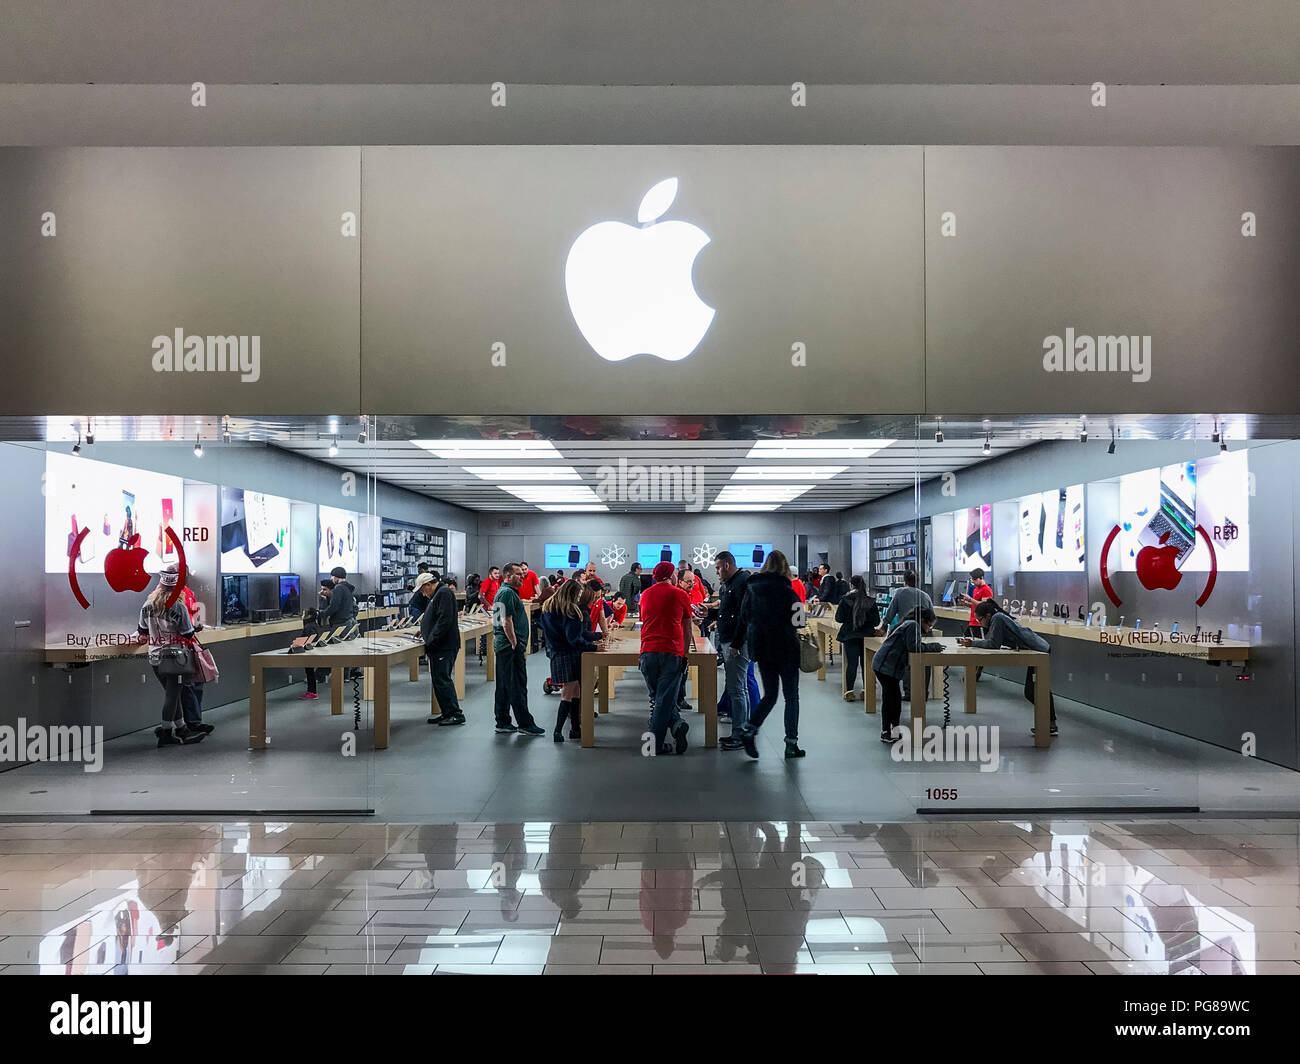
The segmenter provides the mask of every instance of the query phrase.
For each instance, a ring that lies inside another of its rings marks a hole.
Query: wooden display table
[[[924,667],[934,665],[936,677],[942,666],[960,666],[965,668],[965,713],[975,714],[977,693],[976,667],[1007,667],[1022,666],[1035,668],[1034,745],[1041,748],[1050,747],[1050,706],[1051,692],[1050,655],[1044,652],[1002,649],[984,649],[958,646],[955,638],[936,638],[933,632],[924,641],[943,643],[944,649],[940,652],[912,652],[909,657],[911,673],[911,716],[913,728],[923,728],[925,724],[926,698],[917,694],[924,690]]]
[[[394,633],[387,636],[362,637],[339,644],[292,654],[286,649],[250,655],[249,749],[264,749],[268,744],[266,729],[266,695],[263,677],[267,669],[329,668],[331,675],[331,715],[342,715],[346,668],[373,669],[373,694],[374,749],[386,749],[389,741],[389,710],[390,666],[406,660],[411,668],[411,680],[418,680],[418,660],[425,650],[421,642]]]
[[[864,638],[864,656],[861,668],[863,688],[861,695],[865,713],[871,715],[877,713],[876,680],[871,665],[873,656],[884,643],[885,637],[873,637]],[[817,634],[824,661],[828,649],[832,645],[840,648],[841,658],[841,691],[846,701],[855,701],[858,696],[856,692],[849,692],[847,685],[847,671],[843,664],[843,648],[834,638],[840,626],[828,617],[809,618],[809,627]],[[933,699],[942,697],[941,674],[932,670],[928,697]],[[936,628],[928,638],[938,638],[941,634]],[[824,675],[824,667],[818,674],[820,680]]]
[[[205,626],[198,636],[199,642],[205,646],[236,640],[278,634],[292,633],[295,637],[301,633],[302,622],[299,617],[272,622],[214,627]],[[46,646],[44,658],[46,663],[57,664],[61,663],[84,664],[96,661],[146,655],[146,644],[131,642],[126,644],[100,647],[80,648],[52,645]],[[358,621],[385,619],[399,613],[397,606],[362,610],[358,615]]]
[[[1211,662],[1245,662],[1249,660],[1251,644],[1237,640],[1224,640],[1220,642],[1193,642],[1193,633],[1181,633],[1175,638],[1168,632],[1144,629],[1136,631],[1130,628],[1086,626],[1085,622],[1072,621],[1067,624],[1060,621],[1013,615],[1017,623],[1050,639],[1063,638],[1102,645],[1108,648],[1147,651],[1154,654],[1188,657]],[[969,608],[939,606],[934,609],[938,617],[958,620],[964,627],[969,621]]]
[[[608,634],[608,650],[587,652],[582,655],[581,743],[584,748],[594,747],[594,722],[596,707],[594,692],[599,677],[601,714],[608,713],[614,679],[610,668],[638,667],[640,655],[640,632],[624,628],[612,628]],[[690,679],[697,704],[697,711],[705,715],[705,748],[717,747],[717,653],[709,639],[697,635],[694,641],[695,648],[687,654],[688,666],[695,670]],[[648,712],[648,703],[638,703],[638,712]]]

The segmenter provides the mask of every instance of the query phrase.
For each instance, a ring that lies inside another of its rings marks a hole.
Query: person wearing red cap
[[[656,754],[683,754],[688,746],[686,737],[689,727],[678,711],[679,696],[686,671],[688,646],[693,648],[692,613],[689,596],[675,583],[675,568],[671,562],[660,562],[653,570],[653,584],[641,596],[641,641],[640,668],[654,701],[651,729],[655,739]],[[668,743],[665,738],[671,733],[675,743]]]

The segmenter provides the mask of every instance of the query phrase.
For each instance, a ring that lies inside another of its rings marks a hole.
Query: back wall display
[[[645,570],[649,571],[662,561],[670,561],[676,564],[682,557],[681,543],[637,543],[637,560]]]
[[[353,577],[357,572],[360,525],[359,515],[355,512],[320,505],[318,509],[318,571],[325,574],[334,568],[341,566]]]
[[[238,488],[222,487],[221,492],[220,564],[222,572],[231,574],[266,573],[290,573],[289,537],[290,533],[290,500],[280,497]]]
[[[589,545],[584,543],[544,543],[544,566],[548,570],[572,569],[585,567],[589,559]]]
[[[1084,487],[1080,484],[1065,488],[1038,493],[1020,498],[1017,503],[1017,519],[1019,527],[1019,569],[1023,572],[1084,572],[1086,567],[1084,504]]]
[[[67,573],[72,546],[80,538],[76,569],[81,572],[104,573],[105,559],[113,550],[130,548],[133,537],[139,536],[138,547],[149,553],[142,559],[146,573],[154,573],[179,558],[163,530],[170,525],[180,537],[183,523],[183,481],[177,477],[87,459],[53,451],[46,452],[45,497],[45,572]]]
[[[978,567],[988,572],[992,567],[992,505],[982,505],[957,511],[954,520],[954,571],[966,571]]]
[[[738,567],[756,569],[762,566],[767,556],[774,548],[774,543],[733,542],[728,545],[728,549],[734,556]]]

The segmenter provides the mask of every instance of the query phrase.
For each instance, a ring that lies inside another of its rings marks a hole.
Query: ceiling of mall
[[[756,4],[749,0],[332,0],[141,0],[107,5],[99,0],[6,0],[0,47],[0,82],[84,84],[293,84],[431,84],[662,85],[917,84],[1275,84],[1300,84],[1300,6],[1292,0],[1140,0],[982,0],[978,4],[944,0],[822,0]]]

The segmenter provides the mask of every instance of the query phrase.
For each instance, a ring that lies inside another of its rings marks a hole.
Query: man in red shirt
[[[517,563],[525,573],[519,591],[520,598],[525,601],[535,598],[539,585],[539,578],[526,561]]]
[[[966,635],[973,638],[983,638],[983,631],[976,616],[975,607],[981,600],[992,598],[993,590],[985,581],[985,573],[983,569],[975,568],[970,573],[972,584],[970,593],[958,596],[957,601],[960,605],[970,605],[970,613]],[[979,666],[976,670],[976,681],[982,676],[983,667]]]
[[[490,612],[494,598],[501,585],[499,567],[493,566],[489,571],[487,578],[483,580],[480,586],[480,596],[486,609]]]
[[[640,668],[654,701],[651,725],[657,754],[683,754],[687,748],[688,725],[678,711],[678,699],[686,671],[688,647],[693,647],[692,610],[688,594],[674,583],[675,570],[671,562],[660,562],[653,571],[653,584],[641,596],[641,641]],[[670,732],[675,743],[667,743],[666,738]]]

